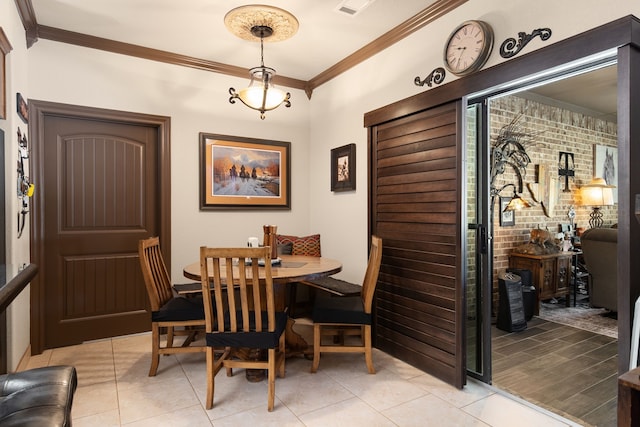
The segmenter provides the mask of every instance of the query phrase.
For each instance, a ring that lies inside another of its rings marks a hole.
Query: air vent
[[[355,16],[361,12],[376,0],[344,0],[334,9],[340,13],[342,13],[351,16]]]

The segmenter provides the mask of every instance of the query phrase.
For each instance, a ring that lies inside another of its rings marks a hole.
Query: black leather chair
[[[27,426],[33,427],[54,426],[68,427],[72,425],[71,414],[73,397],[77,386],[77,374],[75,368],[71,366],[50,366],[0,376],[0,425],[4,427]]]
[[[618,230],[613,228],[593,228],[585,231],[581,237],[581,244],[586,268],[589,273],[589,296],[591,306],[605,308],[611,311],[617,312],[617,246]]]

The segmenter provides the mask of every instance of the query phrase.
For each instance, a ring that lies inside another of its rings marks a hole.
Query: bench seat
[[[343,280],[330,277],[324,277],[316,279],[303,281],[301,283],[330,293],[339,296],[349,296],[360,295],[362,288],[360,285],[354,284]]]
[[[72,425],[71,414],[72,401],[77,385],[77,374],[75,368],[71,366],[52,366],[0,375],[0,425],[4,427],[27,426],[35,426],[68,427]]]

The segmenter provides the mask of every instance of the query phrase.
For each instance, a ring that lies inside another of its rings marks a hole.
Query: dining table
[[[324,257],[318,257],[294,255],[281,255],[273,261],[271,270],[274,287],[274,299],[276,311],[286,311],[286,285],[290,283],[297,283],[326,277],[342,271],[342,263],[337,260]],[[185,295],[201,292],[200,279],[201,281],[200,261],[184,266],[183,275],[187,278],[199,283],[181,284],[174,285],[174,289],[178,294]],[[287,353],[304,354],[309,347],[305,339],[293,330],[294,321],[290,316],[286,330]],[[226,273],[225,269],[221,269],[221,280],[225,280]],[[261,273],[265,269],[260,269]]]

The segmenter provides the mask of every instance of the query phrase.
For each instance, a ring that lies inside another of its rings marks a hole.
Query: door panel
[[[41,172],[34,215],[34,233],[35,256],[42,269],[31,296],[35,314],[36,333],[32,334],[34,351],[80,343],[84,341],[150,330],[148,300],[138,261],[137,244],[140,239],[163,234],[166,215],[162,208],[168,199],[163,199],[162,189],[169,171],[160,167],[167,160],[162,131],[156,120],[140,119],[141,115],[131,115],[131,120],[121,120],[128,113],[115,113],[120,118],[109,120],[114,113],[106,110],[104,118],[96,117],[93,108],[75,115],[38,112],[40,105],[36,100],[36,119],[42,132],[33,157],[37,172]]]
[[[145,205],[156,206],[156,129],[120,124],[99,122],[94,120],[47,117],[45,121],[44,168],[44,192],[48,197],[44,207],[45,245],[46,299],[58,303],[46,305],[46,348],[67,345],[92,339],[149,330],[149,316],[145,309],[147,299],[137,259],[137,242],[157,228],[154,209],[145,209]]]
[[[458,387],[462,387],[466,380],[463,345],[464,292],[461,277],[460,168],[459,123],[459,103],[452,103],[371,128],[371,232],[383,238],[384,253],[376,295],[375,338],[377,347],[418,367]]]
[[[487,383],[491,383],[491,326],[492,250],[489,237],[492,233],[489,203],[490,199],[488,186],[489,176],[489,145],[487,131],[486,101],[467,105],[466,125],[465,168],[466,175],[463,181],[466,188],[464,193],[467,230],[464,255],[466,270],[465,278],[466,314],[466,362],[468,374]]]

